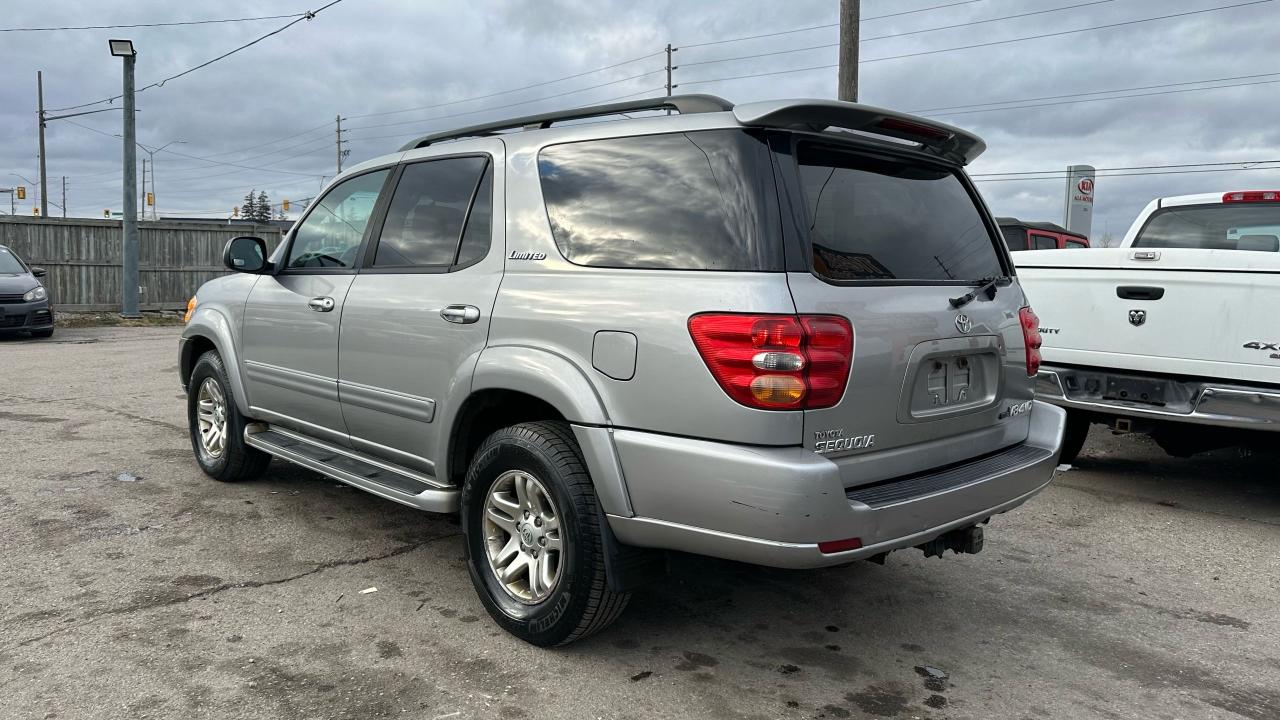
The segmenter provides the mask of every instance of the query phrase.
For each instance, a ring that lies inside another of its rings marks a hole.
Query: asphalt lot
[[[539,650],[502,633],[485,615],[468,581],[455,519],[418,513],[277,461],[263,481],[225,486],[202,476],[191,456],[176,365],[176,328],[61,329],[51,341],[0,340],[0,718],[847,718],[1280,718],[1280,478],[1275,457],[1218,452],[1187,461],[1167,457],[1144,438],[1111,436],[1097,429],[1078,464],[1026,507],[993,520],[981,555],[925,560],[917,551],[894,553],[884,567],[867,563],[817,572],[786,572],[692,557],[676,557],[669,583],[638,592],[625,616],[607,632],[564,650]],[[916,666],[938,668],[947,678],[926,677]]]

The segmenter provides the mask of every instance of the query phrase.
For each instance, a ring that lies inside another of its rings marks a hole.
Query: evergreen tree
[[[266,222],[272,220],[272,208],[266,191],[260,191],[257,197],[257,203],[255,219],[262,222]]]
[[[244,196],[244,201],[240,209],[240,214],[241,218],[246,219],[253,220],[257,218],[258,210],[258,201],[253,190],[252,190]]]

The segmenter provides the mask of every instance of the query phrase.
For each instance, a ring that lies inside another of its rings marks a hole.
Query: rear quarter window
[[[826,145],[801,143],[796,151],[808,227],[813,271],[821,277],[839,281],[967,281],[1004,274],[994,239],[981,211],[957,174],[949,169],[875,157]]]
[[[777,228],[775,194],[769,154],[763,140],[739,130],[716,130],[587,141],[549,146],[540,151],[538,165],[544,199],[555,242],[565,258],[576,264],[598,267],[727,271],[780,270],[782,250]]]

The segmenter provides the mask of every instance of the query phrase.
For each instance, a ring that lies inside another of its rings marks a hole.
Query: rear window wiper
[[[986,293],[989,299],[994,299],[998,285],[1007,278],[1003,276],[987,276],[972,283],[978,286],[975,290],[959,297],[948,299],[953,308],[960,308],[972,301],[980,294]]]

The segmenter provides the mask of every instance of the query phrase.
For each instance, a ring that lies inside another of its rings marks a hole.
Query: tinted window
[[[1218,249],[1275,252],[1280,251],[1280,203],[1258,203],[1187,206],[1166,208],[1155,212],[1134,240],[1133,247]]]
[[[1080,241],[1067,239],[1065,242],[1066,249],[1077,249],[1086,248],[1089,246],[1085,243]]]
[[[780,264],[781,245],[776,240],[776,224],[764,220],[773,180],[769,155],[763,141],[741,131],[706,131],[581,142],[547,147],[538,156],[544,198],[554,237],[562,254],[573,263],[593,266],[662,269],[720,270],[775,270]]]
[[[995,246],[979,209],[959,178],[948,170],[868,157],[823,146],[801,145],[797,154],[809,229],[814,273],[835,280],[971,280],[1003,274]]]
[[[486,163],[486,158],[465,157],[406,164],[391,201],[376,250],[373,266],[448,266],[454,262],[468,209]]]
[[[476,194],[471,211],[469,215],[456,262],[457,266],[466,266],[479,261],[486,256],[490,248],[492,236],[493,184],[493,165],[489,164]]]
[[[1019,251],[1027,249],[1027,237],[1026,233],[1022,228],[1014,227],[1002,227],[1001,230],[1007,246],[1012,251]]]
[[[1031,234],[1033,248],[1038,250],[1047,249],[1058,249],[1058,244],[1056,237],[1035,234]]]
[[[334,187],[320,200],[295,232],[286,268],[349,268],[354,266],[357,253],[380,190],[389,171],[381,170],[351,178]]]

